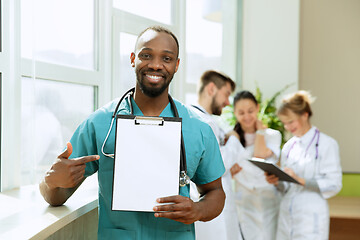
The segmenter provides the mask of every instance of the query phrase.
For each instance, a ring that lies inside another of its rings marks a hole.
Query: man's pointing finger
[[[101,158],[100,157],[99,155],[91,155],[89,156],[85,156],[73,159],[72,161],[74,161],[74,164],[77,165],[86,164],[84,163],[95,161]]]

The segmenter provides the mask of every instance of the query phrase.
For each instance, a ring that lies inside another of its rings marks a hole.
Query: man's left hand
[[[190,198],[178,195],[173,196],[165,197],[157,199],[157,202],[162,203],[167,203],[169,204],[155,206],[153,209],[156,213],[154,215],[155,217],[159,217],[168,218],[180,222],[187,224],[191,224],[200,219],[200,212],[198,208],[197,203],[194,203]]]

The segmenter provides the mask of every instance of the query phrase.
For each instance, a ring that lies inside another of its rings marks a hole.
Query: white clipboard
[[[130,115],[117,115],[116,122],[116,132],[112,202],[112,210],[131,211],[140,211],[153,212],[153,207],[160,204],[156,202],[156,198],[175,195],[179,195],[180,150],[181,142],[181,118],[153,117],[142,117]]]

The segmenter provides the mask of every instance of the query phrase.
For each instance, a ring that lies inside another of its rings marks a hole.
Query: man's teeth
[[[158,80],[162,78],[161,76],[153,75],[145,75],[148,77],[154,80]]]

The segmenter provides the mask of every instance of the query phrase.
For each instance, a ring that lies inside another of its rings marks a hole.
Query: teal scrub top
[[[73,147],[73,152],[70,158],[97,154],[101,159],[86,164],[85,175],[87,177],[98,171],[99,193],[99,214],[98,239],[115,239],[130,240],[139,239],[143,240],[150,239],[169,239],[173,240],[180,239],[195,239],[194,224],[185,224],[166,218],[155,218],[153,212],[119,211],[111,211],[113,176],[114,159],[103,155],[101,149],[109,129],[113,112],[119,100],[116,100],[99,109],[88,117],[76,130],[70,141]],[[194,113],[190,109],[174,99],[180,117],[182,118],[182,130],[186,154],[187,166],[187,173],[193,182],[199,185],[209,183],[221,177],[225,171],[218,144],[216,138],[208,125],[200,120],[198,116]],[[108,154],[114,153],[115,141],[115,129],[116,121],[113,126],[104,148],[104,152]],[[119,109],[118,114],[130,114],[129,99],[122,101]],[[164,117],[174,117],[170,102],[159,116]],[[143,114],[132,98],[131,99],[134,111],[134,115],[142,116]],[[189,186],[180,187],[180,195],[189,197]],[[150,183],[148,187],[152,187]]]

